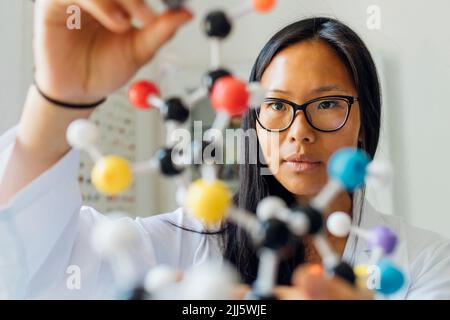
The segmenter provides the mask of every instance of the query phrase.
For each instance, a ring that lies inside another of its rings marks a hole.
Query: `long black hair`
[[[360,107],[361,135],[362,140],[358,146],[363,149],[373,158],[377,148],[380,130],[381,96],[379,81],[375,65],[370,53],[364,43],[354,31],[344,24],[337,20],[325,17],[315,17],[306,19],[290,24],[274,35],[263,48],[256,61],[251,72],[250,81],[260,81],[266,69],[275,56],[282,50],[301,41],[318,39],[325,42],[333,48],[347,67],[353,79],[358,94]],[[287,190],[271,175],[260,175],[260,163],[254,164],[246,161],[239,167],[239,190],[234,199],[237,206],[254,213],[257,205],[262,199],[270,195],[275,195],[282,198],[289,204],[295,201],[294,196]],[[240,273],[243,281],[250,284],[256,279],[258,263],[257,253],[245,232],[235,225],[229,224],[223,233],[224,247],[224,258],[232,262]],[[303,253],[300,247],[291,257],[281,263],[278,281],[282,284],[288,284],[295,266],[304,260]],[[255,110],[251,110],[243,117],[242,130],[256,129],[256,114]],[[245,159],[249,159],[249,148],[245,148]]]

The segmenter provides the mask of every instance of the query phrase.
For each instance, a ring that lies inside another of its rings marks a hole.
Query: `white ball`
[[[252,108],[256,108],[260,106],[264,101],[266,95],[266,91],[259,82],[252,82],[248,84],[248,91],[250,92],[250,96],[249,105]]]
[[[97,126],[92,122],[88,120],[84,119],[79,119],[72,122],[69,126],[66,133],[66,137],[68,142],[72,147],[84,150],[88,149],[96,145],[98,141],[99,135],[99,131]]]
[[[232,294],[234,289],[238,283],[238,277],[235,270],[228,264],[224,262],[222,263],[210,261],[198,266],[194,267],[187,272],[183,280],[180,284],[180,289],[181,299],[198,300],[228,300],[233,298]]]
[[[337,237],[343,237],[347,236],[350,232],[351,228],[351,222],[352,222],[350,217],[347,213],[343,212],[334,212],[328,217],[327,222],[327,228],[329,232],[333,235]]]
[[[391,182],[393,173],[393,169],[391,164],[385,161],[375,160],[368,165],[367,172],[367,183],[375,186],[376,187],[383,187],[387,185]]]
[[[310,223],[308,217],[302,212],[292,212],[289,218],[289,226],[292,232],[296,234],[298,236],[303,236],[307,234],[309,230],[310,226]]]
[[[278,214],[283,213],[286,207],[286,205],[284,201],[280,198],[274,196],[270,196],[265,198],[258,204],[257,209],[257,215],[259,219],[263,221],[267,221],[269,219],[274,218],[278,216]]]
[[[144,282],[144,286],[146,291],[151,294],[164,289],[171,284],[175,283],[178,279],[178,271],[175,269],[165,265],[161,265],[153,268],[148,272],[145,278]]]
[[[131,219],[125,218],[112,221],[110,220],[103,221],[97,224],[93,231],[91,241],[93,247],[96,251],[105,256],[112,256],[129,249],[137,243],[138,239],[137,231]]]

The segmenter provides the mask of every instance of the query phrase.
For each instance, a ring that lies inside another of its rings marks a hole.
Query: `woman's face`
[[[360,114],[359,105],[356,101],[351,108],[347,123],[340,130],[333,132],[323,132],[316,130],[309,125],[302,111],[298,111],[290,129],[276,133],[264,130],[257,121],[257,134],[264,156],[269,168],[278,181],[289,191],[306,200],[317,194],[327,181],[327,163],[331,155],[341,148],[350,146],[357,147],[360,133]],[[334,50],[325,42],[318,40],[302,41],[285,49],[276,55],[264,73],[261,82],[267,93],[266,97],[286,99],[300,105],[312,99],[326,96],[341,95],[357,97],[357,93],[349,71]]]

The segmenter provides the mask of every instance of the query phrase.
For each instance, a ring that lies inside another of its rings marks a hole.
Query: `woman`
[[[78,166],[78,152],[69,148],[65,139],[66,127],[75,119],[89,117],[95,105],[106,96],[125,84],[138,68],[148,62],[155,53],[191,15],[184,10],[158,16],[142,1],[117,0],[111,1],[80,0],[75,2],[85,10],[82,30],[74,32],[66,29],[64,1],[41,0],[36,3],[35,51],[36,67],[36,85],[31,86],[19,126],[2,136],[0,143],[1,184],[0,195],[3,244],[14,235],[7,257],[1,256],[1,277],[10,294],[17,298],[103,298],[111,288],[111,272],[89,245],[89,237],[94,226],[105,218],[93,208],[82,206],[77,178]],[[373,157],[377,147],[380,124],[380,91],[375,66],[364,44],[352,30],[335,20],[317,18],[298,22],[283,29],[268,42],[255,63],[250,80],[259,80],[268,91],[267,99],[257,112],[249,112],[244,119],[244,129],[256,128],[264,157],[273,176],[260,176],[257,165],[244,164],[240,172],[240,187],[236,202],[240,206],[253,212],[259,200],[268,195],[278,195],[288,202],[308,202],[326,182],[326,164],[332,153],[344,146],[362,147]],[[206,235],[202,225],[179,209],[171,213],[133,221],[141,236],[136,251],[137,264],[145,270],[157,264],[166,264],[185,270],[209,259],[226,258],[235,263],[245,282],[250,283],[255,279],[257,263],[255,253],[242,231],[231,225],[223,232]],[[339,210],[351,213],[354,222],[364,228],[382,224],[391,227],[402,240],[394,259],[406,273],[409,285],[394,298],[450,298],[450,247],[447,241],[432,233],[407,226],[396,218],[379,214],[364,200],[364,191],[352,195],[343,193],[328,209],[328,213]],[[293,278],[294,287],[280,287],[277,291],[281,298],[368,298],[367,293],[355,289],[339,279],[326,279],[303,268],[298,268]],[[328,236],[335,250],[352,265],[367,261],[369,253],[363,242],[352,236],[346,239],[339,239]],[[281,265],[280,283],[288,284],[298,262],[316,263],[321,261],[310,242],[305,239],[305,255],[299,252]],[[72,291],[66,284],[68,266],[77,266],[81,272],[81,287]],[[344,116],[325,121],[313,112],[338,107],[345,111]],[[279,155],[272,153],[265,141],[275,135],[279,140]],[[140,30],[132,29],[130,17],[137,17],[145,27]],[[293,112],[293,106],[306,104],[307,112]],[[283,121],[273,121],[275,113],[284,112]],[[79,108],[60,108],[58,100]]]

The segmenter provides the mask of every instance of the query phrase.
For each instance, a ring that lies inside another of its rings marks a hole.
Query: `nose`
[[[297,111],[295,115],[294,121],[291,126],[288,130],[288,138],[289,142],[312,143],[314,142],[316,137],[316,133],[314,129],[308,122],[305,115],[303,111]]]

